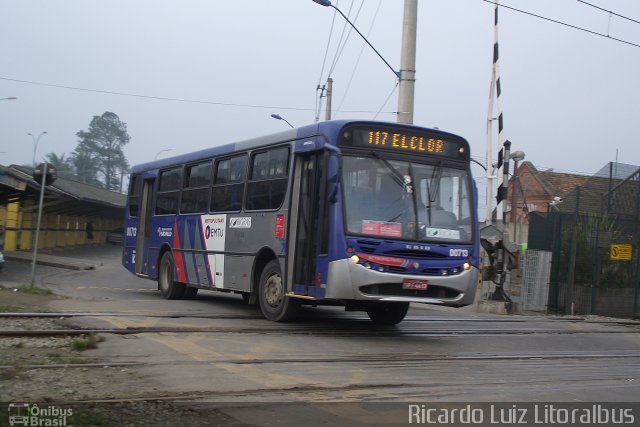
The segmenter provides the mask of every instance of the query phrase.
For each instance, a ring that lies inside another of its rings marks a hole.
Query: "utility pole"
[[[327,81],[327,90],[326,95],[327,99],[326,104],[326,111],[325,120],[331,120],[332,108],[332,88],[333,80],[330,76]]]
[[[397,120],[398,123],[402,123],[413,124],[414,106],[416,50],[417,20],[417,0],[405,0],[404,5],[403,33],[402,37],[401,58],[401,68],[399,74],[399,90]]]
[[[332,7],[338,12],[365,41],[396,76],[399,80],[399,90],[397,120],[400,123],[413,124],[414,106],[415,78],[416,46],[417,24],[417,0],[405,0],[404,7],[403,30],[401,52],[401,67],[400,71],[396,71],[389,63],[375,48],[367,39],[339,8],[332,4],[330,0],[312,0],[325,7]],[[319,111],[316,117],[316,122],[319,118]]]

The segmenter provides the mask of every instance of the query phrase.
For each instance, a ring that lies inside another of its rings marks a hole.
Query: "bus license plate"
[[[427,290],[429,281],[425,280],[409,279],[403,279],[402,289],[407,290]]]

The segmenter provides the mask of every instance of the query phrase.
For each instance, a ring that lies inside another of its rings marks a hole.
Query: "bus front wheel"
[[[158,282],[161,295],[166,299],[172,300],[183,298],[186,289],[185,285],[174,281],[174,260],[171,252],[167,251],[162,256],[159,267]]]
[[[293,319],[299,307],[299,303],[286,295],[286,293],[279,263],[277,260],[271,260],[265,267],[260,277],[259,288],[259,296],[258,298],[260,307],[263,314],[268,320],[280,322],[284,322]]]
[[[367,308],[367,314],[374,323],[385,325],[395,325],[401,322],[407,314],[409,307],[409,303],[377,302],[379,303],[371,303]]]

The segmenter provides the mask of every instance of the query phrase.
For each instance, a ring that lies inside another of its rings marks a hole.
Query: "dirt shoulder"
[[[184,425],[242,425],[222,413],[192,409],[188,406],[175,404],[151,379],[145,378],[132,366],[112,364],[100,356],[100,350],[93,347],[108,346],[111,338],[91,335],[53,336],[12,336],[0,335],[0,427],[9,425],[10,416],[14,416],[20,405],[43,408],[53,407],[72,415],[63,420],[59,420],[57,425],[93,426]],[[42,313],[51,312],[49,303],[64,298],[53,294],[41,295],[28,292],[18,284],[3,282],[0,286],[0,331],[44,331],[78,328],[77,321],[73,324],[61,317],[19,317],[20,313]],[[56,417],[44,416],[40,418],[51,420]]]

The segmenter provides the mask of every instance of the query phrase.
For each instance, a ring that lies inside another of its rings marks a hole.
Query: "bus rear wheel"
[[[166,299],[172,300],[177,299],[183,299],[186,289],[185,285],[174,281],[174,260],[171,252],[167,251],[162,256],[159,267],[158,282],[161,295]]]
[[[299,303],[286,295],[286,293],[279,263],[277,260],[271,260],[265,267],[260,277],[259,288],[259,296],[258,298],[260,307],[263,314],[268,320],[280,322],[285,322],[293,319],[295,316],[299,307]]]
[[[401,322],[405,317],[409,308],[409,303],[377,302],[379,303],[371,303],[367,308],[367,314],[374,323],[385,325],[395,325]]]

